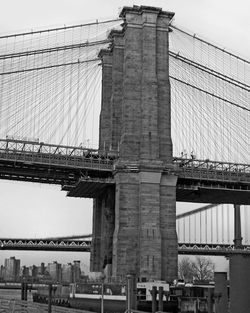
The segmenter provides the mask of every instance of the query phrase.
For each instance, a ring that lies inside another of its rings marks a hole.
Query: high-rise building
[[[23,266],[21,270],[21,275],[23,279],[28,279],[29,277],[29,268],[27,266]]]
[[[60,264],[55,261],[53,263],[49,263],[47,268],[48,272],[49,273],[52,280],[52,281],[57,282],[61,282],[61,275],[62,277],[61,272],[62,274],[61,264]]]
[[[38,274],[44,275],[45,273],[45,264],[42,262],[40,266],[38,272],[40,273]]]
[[[19,280],[20,272],[20,261],[19,259],[15,259],[15,257],[10,257],[9,259],[5,259],[4,268],[4,280],[9,281],[17,281]]]
[[[80,262],[79,260],[75,260],[74,262],[73,260],[73,282],[79,282],[81,277],[81,273]]]
[[[62,267],[62,283],[72,283],[73,281],[73,267],[71,263],[67,263],[69,264],[63,264]]]
[[[38,267],[34,265],[30,267],[30,275],[33,279],[36,278],[37,278],[38,272]]]
[[[4,279],[4,275],[5,269],[3,265],[1,265],[0,272],[0,276],[1,280]]]

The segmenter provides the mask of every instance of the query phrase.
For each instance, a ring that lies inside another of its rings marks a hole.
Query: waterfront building
[[[52,280],[52,281],[57,282],[61,282],[62,271],[61,264],[60,264],[55,261],[53,263],[49,263],[47,269],[48,272]]]
[[[20,276],[24,279],[28,279],[29,277],[29,268],[26,266],[22,266]]]
[[[16,257],[10,257],[9,259],[5,259],[4,266],[4,280],[7,281],[17,281],[19,280],[20,272],[20,260],[15,258]]]
[[[38,267],[34,265],[33,264],[30,268],[30,275],[33,279],[37,278],[38,272]]]
[[[43,261],[40,266],[39,268],[38,266],[38,270],[39,274],[44,275],[45,274],[46,266],[45,268],[45,264]]]
[[[62,283],[72,283],[73,281],[73,270],[74,268],[72,264],[70,263],[62,265]]]
[[[73,261],[73,282],[80,282],[81,276],[80,260],[77,260]]]

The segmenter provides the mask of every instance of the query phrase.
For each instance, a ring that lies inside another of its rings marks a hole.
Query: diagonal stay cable
[[[32,55],[49,53],[67,50],[80,49],[78,48],[93,46],[105,44],[109,43],[112,41],[109,39],[105,39],[103,40],[88,42],[89,41],[82,43],[69,45],[59,46],[49,48],[33,50],[21,52],[6,54],[0,55],[0,60],[3,59],[11,59],[19,57],[28,56]]]
[[[196,34],[191,34],[178,27],[171,24],[170,27],[176,29],[178,31],[195,39],[212,47],[219,50],[220,51],[233,57],[239,60],[248,64],[250,64],[250,61],[247,60],[240,57],[239,56],[232,53],[207,41],[198,37]]]
[[[7,35],[0,36],[0,39],[15,37],[14,38],[21,36],[31,35],[51,32],[77,28],[81,28],[87,26],[95,25],[106,24],[114,22],[121,22],[124,20],[117,18],[115,19],[108,20],[102,21],[97,21],[89,23],[83,24],[74,25],[48,29],[43,30],[39,30],[35,31],[19,33],[15,34]]]
[[[219,72],[209,68],[201,64],[191,60],[183,56],[178,53],[175,53],[171,51],[169,51],[169,55],[191,66],[193,66],[207,73],[216,77],[244,90],[249,91],[250,91],[250,85],[246,84],[235,79]]]
[[[177,78],[170,75],[169,77],[172,79],[184,84],[197,90],[211,96],[223,101],[239,108],[248,112],[250,112],[250,109],[249,109],[238,104],[221,97],[212,93],[202,89],[187,82],[185,82]]]
[[[82,61],[79,61],[67,63],[53,65],[40,67],[24,69],[20,70],[13,71],[0,73],[0,76],[5,75],[7,75],[21,73],[33,71],[48,69],[60,67],[65,66],[80,64],[99,61],[101,60],[99,58],[95,58],[93,59],[86,60]]]

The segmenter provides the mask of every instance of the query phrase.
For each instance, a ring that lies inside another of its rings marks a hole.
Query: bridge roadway
[[[117,151],[102,151],[80,147],[46,144],[42,142],[25,140],[8,139],[0,139],[0,179],[35,182],[61,185],[63,190],[68,191],[68,196],[77,197],[88,197],[92,198],[99,194],[106,187],[111,185],[115,186],[114,177],[115,171],[120,170],[136,172],[140,172],[140,164],[136,163],[121,166],[117,161],[119,156]],[[243,164],[205,160],[174,157],[172,164],[166,165],[163,169],[164,173],[178,175],[177,188],[177,201],[205,203],[219,203],[250,204],[250,164]]]
[[[91,246],[91,240],[81,240],[77,239],[77,240],[72,239],[68,240],[54,239],[32,239],[10,238],[0,238],[0,250],[21,250],[44,251],[79,252],[90,252]],[[233,244],[212,244],[202,243],[204,244],[196,243],[178,243],[178,254],[205,255],[209,255],[226,256],[232,254],[250,254],[250,245],[243,245],[241,249],[236,249]]]

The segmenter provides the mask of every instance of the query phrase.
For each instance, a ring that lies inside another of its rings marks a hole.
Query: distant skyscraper
[[[23,278],[24,279],[28,279],[29,277],[29,268],[27,266],[23,266],[21,271],[21,275]]]
[[[79,282],[81,277],[80,261],[78,260],[73,261],[74,264],[73,265],[73,282]]]
[[[0,278],[3,279],[4,277],[5,269],[3,265],[1,265],[0,272]]]
[[[5,268],[4,273],[4,280],[9,281],[17,281],[19,280],[20,272],[20,261],[19,259],[15,259],[15,257],[10,257],[9,259],[5,259],[4,268]]]
[[[45,265],[42,261],[40,268],[39,266],[39,273],[42,275],[46,274],[45,273]]]
[[[72,283],[73,281],[73,267],[71,263],[66,264],[62,265],[62,282],[65,283]]]
[[[37,278],[38,272],[38,267],[34,265],[30,267],[30,275],[33,279]]]
[[[61,282],[61,264],[60,264],[55,261],[53,263],[49,263],[47,268],[48,272],[50,275],[50,276],[54,282]]]

